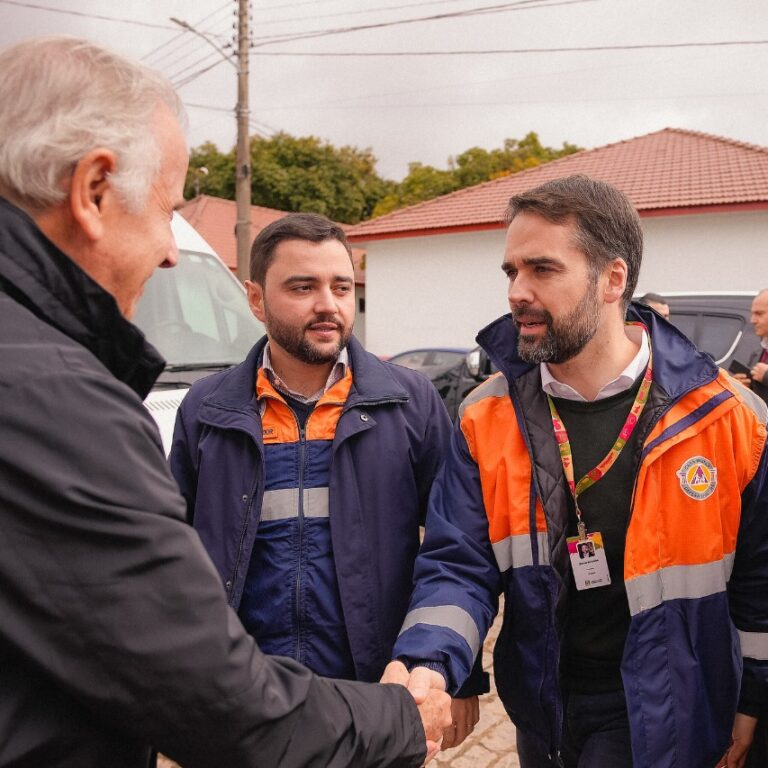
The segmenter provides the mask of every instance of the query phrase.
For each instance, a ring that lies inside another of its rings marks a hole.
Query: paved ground
[[[491,676],[491,692],[480,698],[480,719],[473,733],[458,747],[439,754],[431,765],[454,768],[519,768],[519,762],[515,746],[515,730],[504,710],[495,689],[492,667],[492,650],[500,628],[501,610],[485,641],[483,653],[483,667]]]
[[[492,669],[492,650],[500,628],[500,617],[494,624],[484,644],[483,659],[483,668],[491,674],[491,692],[480,699],[480,720],[475,730],[464,743],[453,749],[439,754],[430,765],[439,768],[519,768],[519,763],[515,746],[515,729],[509,720],[495,691]],[[158,768],[179,768],[176,764],[161,756],[158,762]]]

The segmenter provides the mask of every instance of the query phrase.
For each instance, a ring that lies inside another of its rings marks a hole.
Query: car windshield
[[[401,353],[390,358],[391,362],[413,369],[419,370],[429,376],[434,377],[461,363],[466,355],[464,351],[440,350],[417,350],[409,352]]]
[[[250,312],[245,294],[238,282],[221,262],[212,255],[194,252],[181,251],[177,267],[170,269],[157,269],[146,285],[133,321],[165,358],[170,369],[190,369],[231,365],[241,361],[253,345],[264,333],[264,327]]]

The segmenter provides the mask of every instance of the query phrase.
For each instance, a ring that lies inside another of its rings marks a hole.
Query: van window
[[[157,269],[147,283],[133,320],[172,367],[215,365],[225,366],[242,361],[252,346],[264,333],[264,326],[251,314],[243,289],[226,267],[213,255],[181,250],[177,267],[170,269]]]
[[[740,316],[721,313],[693,312],[677,311],[673,309],[670,315],[670,321],[690,339],[700,349],[706,352],[720,365],[731,354],[746,325],[744,318]]]

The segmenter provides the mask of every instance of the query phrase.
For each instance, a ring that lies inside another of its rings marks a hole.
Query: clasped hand
[[[472,731],[479,718],[479,705],[477,696],[464,699],[451,699],[445,691],[446,681],[440,674],[425,667],[415,667],[410,673],[402,662],[394,661],[387,666],[381,679],[381,683],[391,683],[403,685],[409,690],[419,708],[427,741],[426,765],[440,750],[458,746]]]

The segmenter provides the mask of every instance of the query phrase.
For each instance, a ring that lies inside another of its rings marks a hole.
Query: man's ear
[[[258,283],[246,279],[245,284],[249,306],[254,316],[262,322],[266,324],[266,317],[264,309],[264,292],[262,286]]]
[[[627,264],[622,258],[616,258],[606,266],[604,274],[607,278],[603,292],[603,298],[606,303],[611,303],[620,302],[627,284]]]
[[[110,182],[109,175],[115,172],[117,161],[113,151],[103,148],[97,148],[84,155],[78,162],[71,177],[69,203],[72,216],[79,225],[84,235],[91,241],[98,241],[104,235],[104,207],[116,201],[116,193]]]

